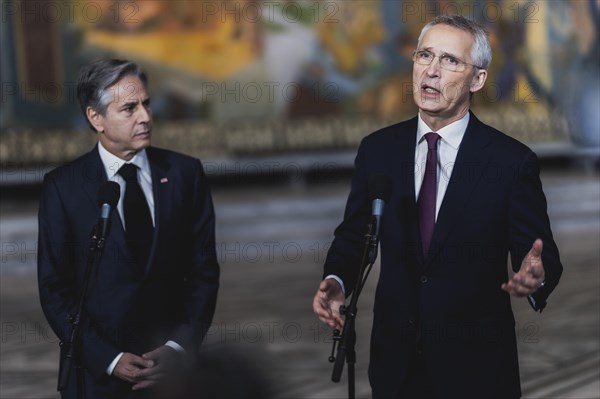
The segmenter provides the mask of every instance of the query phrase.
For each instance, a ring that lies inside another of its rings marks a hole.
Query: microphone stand
[[[61,341],[59,345],[67,351],[65,356],[61,358],[59,369],[59,378],[57,390],[62,392],[66,388],[69,378],[71,370],[74,364],[77,376],[77,398],[81,399],[85,399],[84,380],[84,371],[81,356],[81,330],[83,310],[87,294],[91,272],[95,264],[99,262],[103,253],[105,240],[102,233],[106,231],[104,224],[108,224],[109,220],[104,223],[101,222],[93,226],[89,244],[87,261],[84,273],[83,284],[80,293],[75,315],[69,315],[68,320],[72,326],[69,342],[65,343]]]
[[[333,345],[331,354],[329,358],[329,362],[335,362],[331,379],[336,383],[340,381],[345,361],[348,365],[347,373],[348,375],[348,395],[349,399],[355,399],[355,370],[356,356],[355,347],[356,339],[355,322],[357,311],[357,305],[358,299],[377,256],[377,251],[379,240],[378,234],[374,230],[377,223],[374,217],[373,220],[369,225],[365,237],[363,254],[360,267],[355,286],[349,305],[340,307],[340,313],[345,316],[345,322],[342,331],[334,330],[333,335]],[[334,355],[337,344],[337,356]]]

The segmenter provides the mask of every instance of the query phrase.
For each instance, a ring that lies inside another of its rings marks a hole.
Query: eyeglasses
[[[416,51],[416,49],[413,53],[413,61],[418,64],[423,65],[430,65],[435,58],[439,58],[441,68],[449,71],[456,72],[461,72],[465,70],[468,66],[472,66],[479,69],[485,69],[481,67],[473,64],[467,63],[455,57],[448,54],[444,53],[438,56],[429,51],[425,50]]]

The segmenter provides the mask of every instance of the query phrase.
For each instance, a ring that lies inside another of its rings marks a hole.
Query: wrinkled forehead
[[[137,76],[129,75],[124,77],[108,88],[106,90],[103,96],[106,104],[122,104],[132,102],[141,102],[148,98],[148,95],[144,84]]]
[[[469,32],[447,25],[439,24],[431,27],[425,34],[422,39],[418,44],[418,49],[423,50],[427,49],[437,54],[445,53],[457,56],[466,61],[470,61],[474,40],[473,36]]]

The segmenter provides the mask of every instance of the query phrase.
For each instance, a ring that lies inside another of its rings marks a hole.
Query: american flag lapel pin
[[[168,183],[168,178],[166,177],[164,177],[160,179],[160,182],[161,184]]]

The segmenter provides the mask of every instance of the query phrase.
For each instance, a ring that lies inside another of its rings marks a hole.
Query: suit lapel
[[[84,168],[76,173],[81,173],[81,177],[83,182],[83,188],[88,198],[93,204],[97,205],[99,190],[103,183],[107,181],[106,173],[98,152],[97,144],[90,152],[86,154],[84,161]]]
[[[147,150],[148,159],[150,164],[152,179],[152,186],[154,198],[154,209],[155,221],[153,243],[151,247],[148,264],[146,266],[146,273],[148,273],[156,255],[157,257],[157,243],[161,241],[161,225],[169,218],[169,211],[172,206],[171,201],[173,189],[173,177],[168,175],[170,168],[168,162],[160,157],[158,153],[150,146]]]
[[[472,192],[478,183],[489,161],[485,148],[490,144],[491,138],[483,128],[483,124],[471,113],[469,123],[459,149],[451,177],[439,211],[432,239],[430,254],[425,260],[423,270],[427,269],[436,257],[452,229],[462,218]]]
[[[414,258],[422,262],[422,252],[420,249],[420,239],[419,228],[415,195],[415,155],[416,145],[417,117],[408,121],[406,127],[398,132],[397,137],[397,144],[389,150],[394,152],[392,159],[394,159],[392,170],[396,171],[397,185],[399,189],[397,208],[400,224],[403,228],[403,239],[408,247],[413,251]]]
[[[86,155],[84,166],[82,173],[83,187],[86,194],[90,200],[97,207],[98,192],[102,184],[108,180],[105,169],[99,154],[97,144],[96,147]],[[126,244],[124,227],[118,213],[115,209],[111,214],[111,227],[108,235],[108,239],[115,241],[127,258],[132,257]]]

